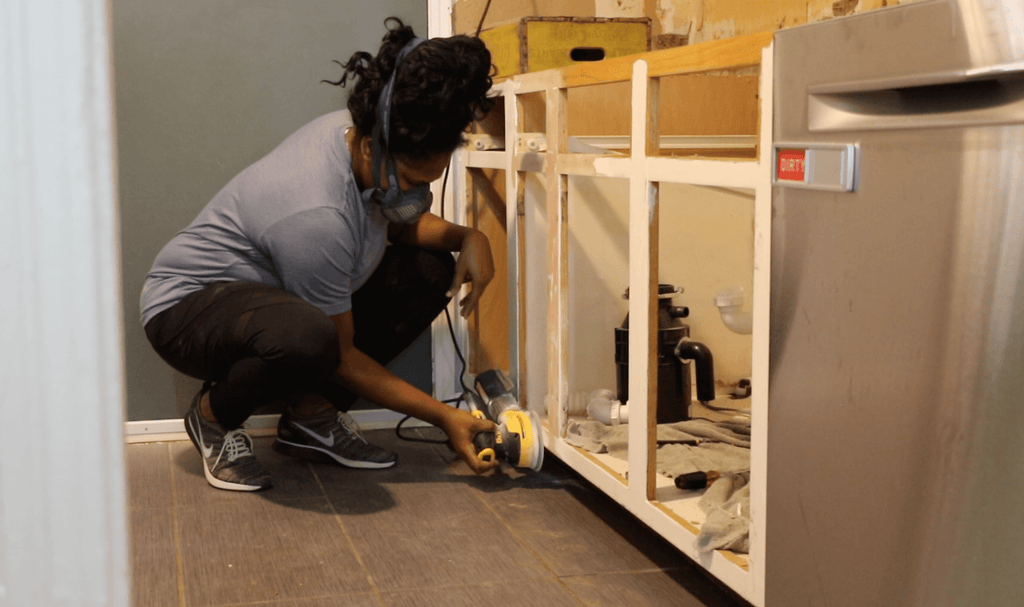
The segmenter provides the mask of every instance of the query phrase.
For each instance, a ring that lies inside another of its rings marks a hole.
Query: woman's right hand
[[[475,417],[467,411],[452,407],[448,407],[440,426],[449,438],[452,448],[469,466],[476,474],[481,474],[494,469],[498,466],[498,461],[485,462],[478,457],[476,449],[473,443],[473,438],[480,432],[494,432],[496,427],[492,421]]]

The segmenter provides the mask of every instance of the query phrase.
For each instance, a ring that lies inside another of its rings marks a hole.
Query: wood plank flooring
[[[373,431],[366,438],[401,454],[398,466],[386,471],[354,470],[285,458],[270,450],[271,438],[256,438],[256,454],[274,477],[275,488],[257,494],[212,489],[203,477],[199,456],[189,442],[127,445],[134,606],[139,607],[484,607],[609,607],[674,606],[743,607],[747,605],[615,503],[550,456],[541,472],[509,470],[478,478],[444,446],[398,440],[392,431]],[[437,437],[433,430],[404,430],[408,435]]]

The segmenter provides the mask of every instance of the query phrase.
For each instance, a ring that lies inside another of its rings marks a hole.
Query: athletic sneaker
[[[286,455],[320,461],[333,462],[352,468],[388,468],[398,462],[397,454],[368,443],[359,431],[353,418],[348,414],[332,409],[328,409],[307,419],[299,419],[287,410],[279,420],[277,438],[273,445],[274,450]]]
[[[258,491],[272,486],[271,478],[253,454],[251,438],[241,429],[226,431],[220,424],[207,421],[200,412],[199,405],[202,395],[209,390],[208,385],[204,385],[195,398],[185,418],[186,431],[193,443],[199,451],[203,462],[204,475],[209,484],[220,489],[240,491]]]

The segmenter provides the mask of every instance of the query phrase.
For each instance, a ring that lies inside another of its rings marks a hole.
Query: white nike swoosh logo
[[[197,427],[191,418],[189,418],[189,422],[192,427],[193,431],[199,439],[200,444],[202,453],[204,458],[208,458],[212,456],[213,448],[206,446],[202,438],[201,429]]]
[[[292,424],[296,427],[326,446],[330,447],[334,446],[335,442],[332,430],[327,437],[316,433],[309,429],[293,421]]]

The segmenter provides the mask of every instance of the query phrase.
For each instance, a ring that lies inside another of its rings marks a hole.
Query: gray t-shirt
[[[187,228],[176,235],[158,255],[144,285],[141,297],[142,324],[188,295],[215,281],[250,281],[280,288],[296,295],[332,316],[351,310],[351,296],[366,280],[381,261],[387,239],[387,222],[374,204],[368,212],[361,200],[345,138],[346,129],[353,125],[347,109],[321,116],[294,133],[269,154],[240,173],[222,189]]]

